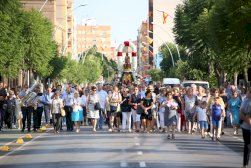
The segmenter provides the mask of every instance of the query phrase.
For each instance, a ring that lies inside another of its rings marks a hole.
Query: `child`
[[[224,106],[223,108],[220,104],[220,99],[219,97],[215,97],[214,99],[214,103],[211,107],[211,109],[212,123],[213,129],[212,134],[213,132],[212,140],[214,140],[214,136],[216,135],[216,137],[217,135],[216,140],[219,141],[218,133],[220,130],[219,131],[220,126],[221,118],[223,114]]]
[[[207,110],[206,106],[207,108],[207,102],[205,101],[201,102],[200,100],[199,104],[196,109],[196,112],[193,118],[195,120],[197,116],[200,124],[201,134],[201,138],[204,139],[205,137],[205,130],[209,129],[208,128],[208,123]]]

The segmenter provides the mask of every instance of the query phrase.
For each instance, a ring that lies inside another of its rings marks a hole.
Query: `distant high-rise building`
[[[138,36],[138,42],[141,44],[138,44],[138,63],[140,71],[138,72],[143,73],[140,75],[145,75],[147,69],[148,71],[149,67],[149,52],[152,52],[149,49],[149,44],[147,36],[148,36],[148,23],[147,21],[143,21],[139,29]]]
[[[76,54],[76,52],[74,52],[74,28],[73,7],[73,0],[48,0],[46,4],[44,6],[41,11],[43,15],[47,17],[52,23],[54,26],[54,30],[53,34],[54,38],[58,45],[58,50],[60,54],[68,55],[69,54],[73,56],[73,58]],[[32,9],[39,10],[40,10],[43,5],[45,2],[45,0],[21,0],[21,2],[24,8],[28,10]]]
[[[110,59],[113,57],[111,51],[112,51],[111,46],[111,36],[110,31],[111,33],[111,27],[109,26],[96,26],[90,25],[84,24],[86,25],[77,25],[77,53],[79,54],[88,50],[95,46],[96,46],[98,52],[102,53],[103,54],[109,59]]]

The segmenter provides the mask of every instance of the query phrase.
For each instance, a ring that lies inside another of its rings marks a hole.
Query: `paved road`
[[[108,133],[105,131],[95,133],[91,133],[91,128],[82,128],[80,133],[62,133],[58,135],[51,133],[46,133],[38,135],[31,141],[26,142],[23,146],[19,147],[14,151],[4,156],[0,156],[0,168],[49,168],[56,167],[71,168],[78,167],[99,168],[140,167],[165,168],[232,168],[240,167],[242,160],[242,144],[241,137],[235,137],[227,135],[222,138],[222,142],[213,142],[208,139],[204,140],[200,139],[199,135],[178,134],[175,140],[167,140],[165,134],[146,134],[124,133]]]

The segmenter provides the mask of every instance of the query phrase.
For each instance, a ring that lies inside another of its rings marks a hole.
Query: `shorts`
[[[213,127],[219,128],[221,121],[222,120],[218,120],[212,119],[212,123]]]
[[[206,129],[207,130],[208,129],[208,125],[207,121],[199,121],[200,125],[201,130],[202,129]]]
[[[170,118],[166,119],[166,116],[165,119],[164,118],[165,121],[165,126],[176,126],[177,124],[177,119],[176,115],[174,116],[173,116]]]
[[[192,122],[193,122],[193,119],[194,113],[187,112],[185,113],[186,117],[186,120]]]
[[[137,110],[132,109],[131,112],[132,112],[133,122],[140,122],[141,115],[139,114],[137,114]]]

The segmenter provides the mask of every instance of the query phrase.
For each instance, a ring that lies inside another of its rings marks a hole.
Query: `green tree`
[[[167,44],[162,44],[160,48],[160,54],[161,54],[163,59],[161,63],[160,64],[161,69],[163,70],[166,75],[167,75],[172,67],[173,67],[172,60],[170,53],[167,47],[167,45],[170,49],[174,60],[175,65],[179,59],[178,51],[173,43],[165,43]],[[179,46],[178,46],[180,54],[180,59],[184,61],[188,59],[188,57],[187,53],[183,47]]]
[[[192,67],[190,67],[189,63],[186,61],[179,60],[176,64],[176,67],[172,67],[169,71],[167,75],[169,75],[166,77],[177,78],[178,78],[182,80],[203,80],[204,74],[201,70],[195,69]]]
[[[23,18],[22,22],[23,26],[22,35],[25,45],[24,46],[25,51],[24,55],[25,69],[29,69],[33,71],[35,73],[43,77],[48,75],[52,72],[52,68],[49,63],[54,56],[56,52],[56,44],[52,37],[53,29],[51,22],[47,19],[39,12],[35,10],[31,10],[33,11],[23,11],[23,13],[22,18]]]
[[[222,59],[221,65],[222,65],[224,70],[229,74],[237,73],[241,72],[249,67],[250,67],[251,57],[250,53],[251,39],[250,41],[251,35],[251,2],[246,0],[238,0],[234,1],[218,0],[215,4],[210,13],[209,23],[211,42],[213,50],[217,53],[221,53]]]
[[[178,44],[184,46],[188,53],[188,64],[192,67],[201,71],[205,74],[204,78],[211,76],[214,74],[217,78],[219,86],[224,81],[223,78],[227,74],[231,74],[243,71],[243,69],[247,69],[250,65],[251,60],[250,51],[251,12],[251,3],[247,0],[238,0],[234,1],[222,0],[185,0],[183,4],[179,5],[176,9],[175,18],[175,24],[174,28],[175,38]]]
[[[21,66],[23,63],[23,55],[24,51],[22,39],[20,38],[21,34],[21,29],[22,29],[19,23],[21,10],[20,12],[20,3],[16,0],[9,1],[7,0],[3,0],[1,1],[0,2],[0,28],[1,32],[0,39],[0,69],[1,75],[3,75],[10,78],[13,78],[17,76]]]
[[[164,75],[163,73],[164,72],[159,69],[150,69],[152,70],[148,70],[148,73],[151,77],[153,81],[161,81],[162,80]]]
[[[53,80],[59,80],[63,78],[64,78],[62,73],[64,70],[65,69],[66,69],[68,61],[69,61],[69,57],[60,57],[56,55],[50,62],[50,66],[53,67],[51,74],[48,76],[47,77],[52,79]]]
[[[94,56],[96,55],[88,55],[88,56],[85,61],[83,65],[82,70],[83,71],[85,72],[85,77],[87,82],[93,83],[97,81],[99,79],[102,74],[102,67],[100,61],[100,59],[96,57]]]

